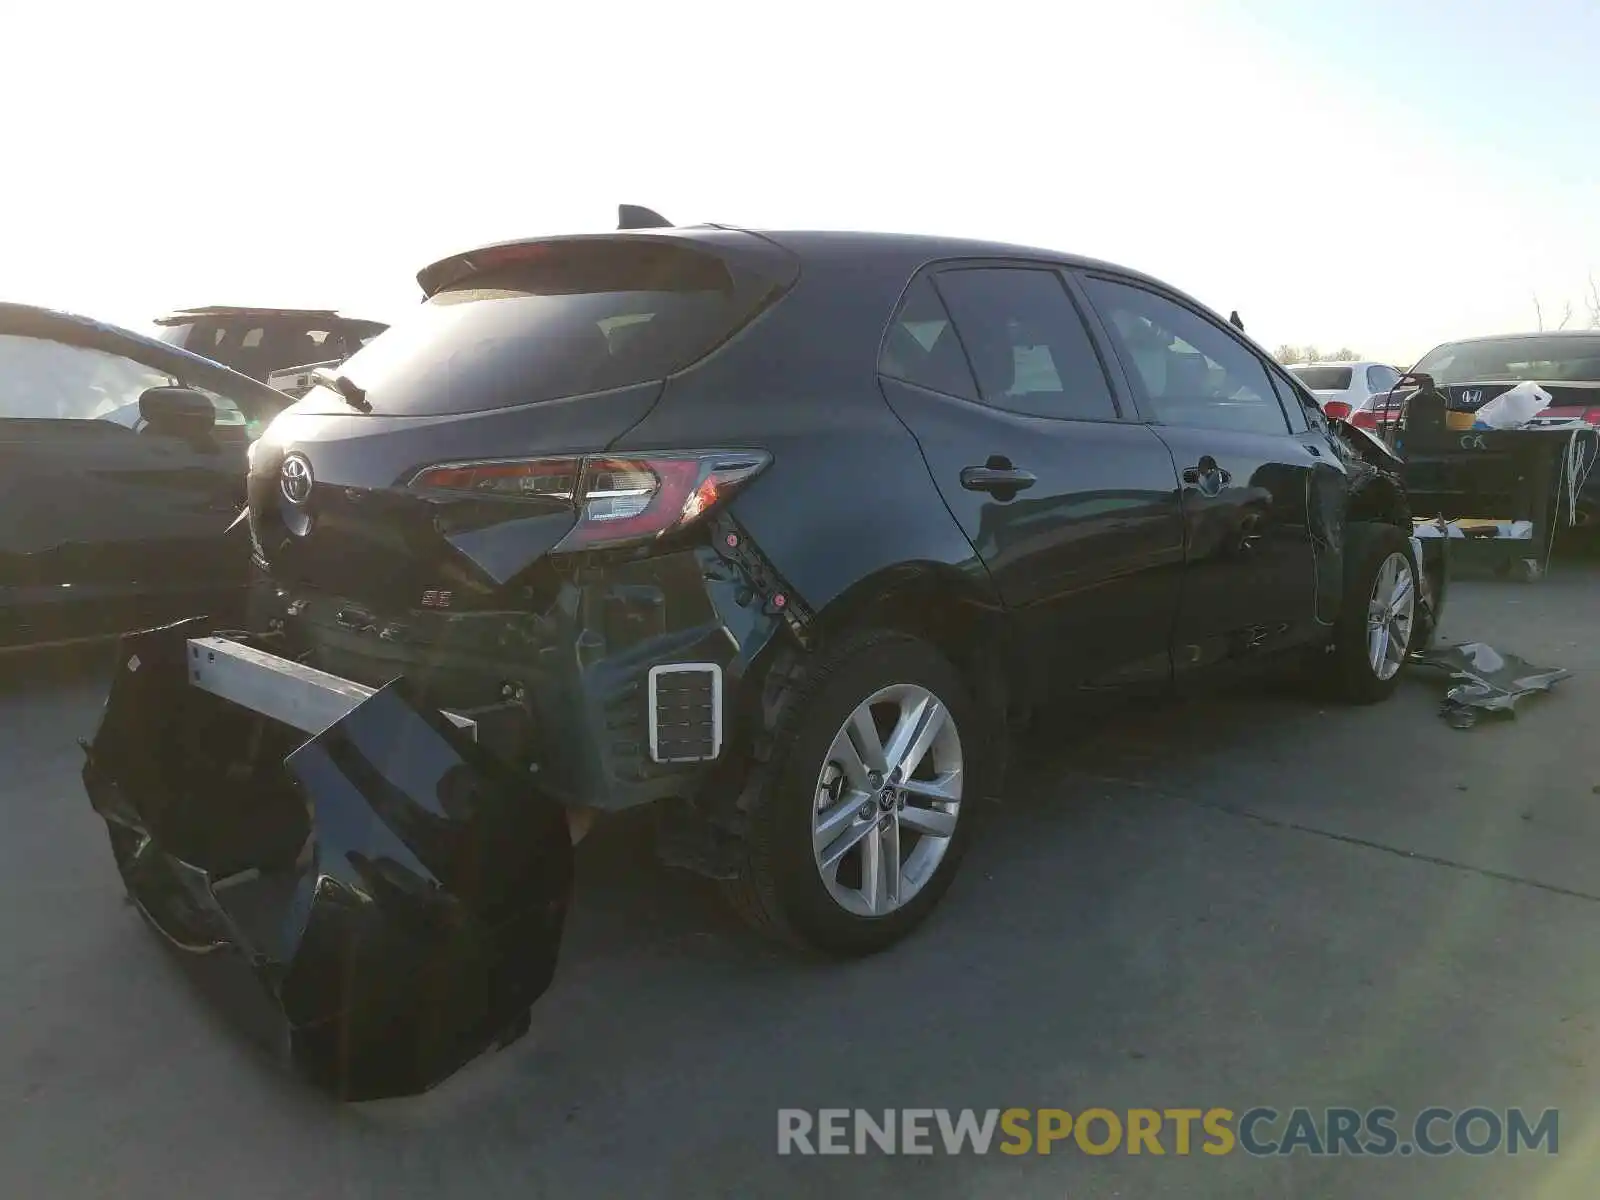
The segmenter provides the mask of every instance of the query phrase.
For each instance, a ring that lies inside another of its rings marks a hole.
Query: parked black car
[[[1577,421],[1600,427],[1600,330],[1568,330],[1470,338],[1438,345],[1421,358],[1411,373],[1429,376],[1444,397],[1453,428],[1470,429],[1476,412],[1496,397],[1525,381],[1537,382],[1551,397],[1551,404],[1533,423],[1543,425]],[[1572,506],[1571,518],[1592,533],[1600,520],[1600,471],[1590,462],[1585,483]],[[1398,420],[1415,388],[1405,384],[1375,403],[1378,430],[1386,432]]]
[[[1243,333],[1182,293],[1127,269],[1057,253],[952,239],[697,228],[511,242],[451,257],[420,272],[426,303],[276,420],[252,452],[249,517],[261,579],[248,635],[218,636],[204,620],[131,638],[84,779],[143,909],[181,946],[237,948],[280,1005],[293,1060],[350,1096],[424,1088],[493,1040],[521,1028],[554,969],[572,867],[565,814],[657,803],[668,858],[720,879],[737,908],[762,930],[833,953],[885,948],[924,919],[950,884],[979,820],[979,802],[1001,790],[1008,729],[1050,701],[1090,703],[1294,651],[1347,700],[1382,700],[1438,612],[1391,456],[1368,435],[1326,421],[1308,394]],[[288,902],[288,919],[252,919],[267,885]],[[145,714],[187,711],[179,730]],[[251,885],[211,887],[259,869]]]
[[[154,340],[100,322],[24,305],[0,304],[0,649],[105,636],[194,613],[240,612],[250,550],[242,527],[230,537],[224,532],[243,509],[247,443],[289,402],[287,397],[223,367]]]
[[[388,328],[384,323],[348,317],[331,310],[207,306],[177,311],[156,320],[159,339],[224,364],[261,382],[271,382],[272,376],[314,364],[341,362]]]

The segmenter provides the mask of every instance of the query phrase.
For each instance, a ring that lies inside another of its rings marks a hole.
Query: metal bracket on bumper
[[[206,692],[306,733],[318,734],[342,720],[378,690],[222,637],[210,636],[188,639],[190,683]],[[444,711],[443,716],[470,737],[477,739],[477,722],[471,718]]]

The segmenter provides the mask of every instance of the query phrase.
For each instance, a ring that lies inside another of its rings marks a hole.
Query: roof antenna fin
[[[618,211],[619,217],[618,230],[658,228],[672,228],[672,223],[662,216],[650,209],[638,205],[620,204]]]
[[[1229,320],[1231,324],[1242,332],[1245,328],[1243,323],[1237,310],[1231,312]]]

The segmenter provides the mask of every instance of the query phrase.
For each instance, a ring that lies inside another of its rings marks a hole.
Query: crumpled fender
[[[301,1074],[345,1099],[363,1100],[418,1093],[440,1082],[473,1057],[527,1029],[531,1005],[551,984],[572,886],[572,846],[565,810],[418,700],[403,679],[385,687],[312,739],[187,685],[187,640],[211,632],[198,620],[125,636],[101,725],[86,751],[83,780],[93,806],[107,823],[116,864],[139,911],[185,958],[253,975],[262,1005],[245,1020],[258,1028],[266,1011],[266,1041]]]

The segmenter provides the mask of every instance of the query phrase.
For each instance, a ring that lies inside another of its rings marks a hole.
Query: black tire
[[[1330,653],[1325,657],[1326,682],[1336,699],[1355,704],[1372,704],[1386,699],[1396,690],[1404,665],[1387,679],[1381,678],[1369,659],[1367,621],[1372,594],[1379,570],[1392,554],[1401,554],[1411,574],[1413,594],[1417,595],[1417,566],[1410,538],[1398,527],[1376,522],[1360,522],[1348,526],[1346,548],[1345,591]],[[1425,635],[1425,622],[1420,618],[1420,596],[1414,607],[1407,653],[1418,648],[1416,638]]]
[[[928,642],[894,630],[867,630],[851,633],[800,662],[780,682],[773,723],[759,742],[755,777],[746,794],[747,837],[740,877],[723,884],[724,895],[736,911],[759,932],[794,946],[840,957],[876,953],[905,937],[929,915],[950,885],[972,837],[980,804],[991,779],[993,738],[959,672]],[[832,898],[821,876],[812,849],[812,824],[818,780],[834,737],[854,710],[881,688],[910,683],[926,689],[944,704],[961,743],[963,783],[955,830],[939,864],[911,900],[884,916],[853,915]]]

